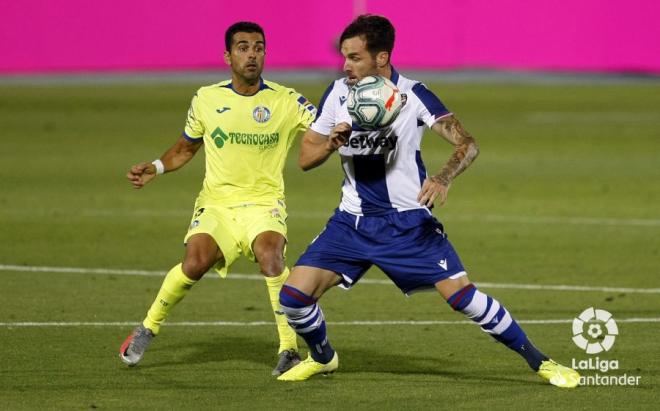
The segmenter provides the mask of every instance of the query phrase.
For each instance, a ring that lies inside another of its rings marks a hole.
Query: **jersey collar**
[[[399,74],[393,66],[391,66],[391,76],[390,80],[396,85],[398,84],[399,76]]]
[[[260,82],[259,89],[254,94],[248,95],[246,94],[242,94],[236,91],[233,87],[232,82],[230,82],[225,85],[220,86],[223,87],[231,89],[234,93],[235,93],[241,96],[245,96],[247,97],[256,95],[258,93],[263,90],[269,89],[270,90],[274,90],[264,82],[263,78],[260,78]]]

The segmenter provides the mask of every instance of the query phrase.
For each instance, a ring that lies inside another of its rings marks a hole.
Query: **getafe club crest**
[[[267,122],[270,118],[271,114],[269,110],[269,109],[264,106],[257,106],[253,111],[253,117],[255,121],[259,123],[263,123]]]

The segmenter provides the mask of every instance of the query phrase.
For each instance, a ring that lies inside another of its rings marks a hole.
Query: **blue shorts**
[[[296,262],[296,266],[309,266],[333,271],[342,277],[341,287],[349,288],[356,283],[372,265],[376,265],[406,294],[431,288],[439,281],[449,278],[455,278],[465,275],[465,270],[458,256],[443,230],[443,226],[426,209],[421,209],[376,216],[357,216],[338,210],[329,220],[325,228]]]

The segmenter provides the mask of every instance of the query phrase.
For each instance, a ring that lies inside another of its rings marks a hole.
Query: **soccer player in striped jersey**
[[[351,23],[341,35],[340,42],[346,77],[335,81],[329,86],[319,105],[317,117],[303,138],[299,162],[304,171],[319,166],[335,152],[339,154],[345,177],[340,205],[321,233],[300,257],[280,294],[280,303],[291,325],[309,345],[310,357],[277,378],[286,381],[305,380],[315,374],[332,372],[338,368],[338,355],[328,341],[323,313],[317,301],[332,286],[349,288],[357,283],[370,266],[377,265],[406,295],[425,289],[435,289],[451,306],[479,324],[484,331],[522,356],[533,370],[552,384],[562,387],[575,387],[580,379],[576,371],[555,363],[535,347],[505,307],[492,297],[477,289],[469,280],[465,269],[440,224],[429,211],[435,202],[444,203],[452,181],[470,165],[478,153],[476,141],[436,96],[421,83],[401,76],[391,65],[390,59],[394,43],[394,28],[385,17],[364,14]],[[380,130],[366,131],[351,123],[345,104],[350,87],[367,75],[378,75],[389,78],[408,99],[392,126]],[[454,152],[438,173],[428,176],[420,153],[420,142],[425,126],[454,146]]]
[[[120,347],[120,358],[130,366],[137,365],[168,314],[206,272],[214,267],[223,278],[232,263],[242,254],[258,264],[265,279],[276,321],[280,341],[278,363],[272,375],[279,375],[299,362],[296,333],[289,327],[279,304],[279,292],[289,273],[284,258],[287,230],[284,197],[283,169],[287,154],[297,134],[307,129],[314,118],[316,109],[308,100],[293,90],[262,78],[266,47],[265,36],[261,27],[252,22],[238,22],[226,30],[224,59],[232,71],[232,79],[200,88],[192,99],[183,134],[161,157],[153,162],[134,165],[126,175],[135,188],[141,188],[160,174],[174,171],[187,164],[203,145],[205,153],[206,172],[201,191],[196,201],[189,229],[184,240],[186,246],[183,261],[168,272],[160,290],[143,321]]]

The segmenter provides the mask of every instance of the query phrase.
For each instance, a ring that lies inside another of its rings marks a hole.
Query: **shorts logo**
[[[281,216],[280,212],[278,208],[274,208],[270,210],[271,216],[274,218],[281,218]]]
[[[200,224],[199,220],[195,220],[191,223],[190,228],[191,229],[197,228],[196,227]]]
[[[437,264],[446,271],[448,266],[447,261],[446,259],[441,259]]]
[[[253,111],[253,117],[256,122],[260,123],[264,123],[268,121],[270,119],[271,115],[269,109],[264,106],[257,106]]]
[[[596,309],[589,307],[573,320],[573,341],[579,348],[585,350],[587,354],[597,354],[604,351],[609,351],[612,347],[618,334],[618,328],[616,323],[609,312],[601,309]]]

